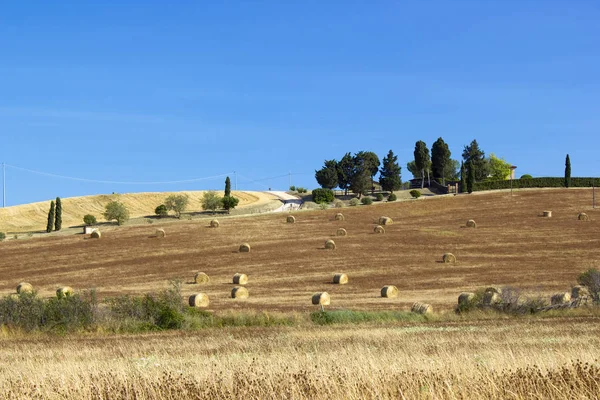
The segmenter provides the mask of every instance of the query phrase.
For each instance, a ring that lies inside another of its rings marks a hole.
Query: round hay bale
[[[214,219],[210,221],[210,227],[213,228],[218,228],[220,225],[219,221],[215,219]]]
[[[338,221],[345,221],[345,218],[343,214],[341,213],[337,213],[335,216],[335,220]]]
[[[571,300],[571,293],[569,292],[560,292],[562,293],[557,293],[551,296],[551,304],[554,305],[565,304],[570,302]]]
[[[421,314],[431,314],[433,313],[433,309],[431,305],[426,303],[415,302],[412,306],[411,308],[411,312]]]
[[[389,225],[393,224],[393,220],[389,217],[381,216],[378,221],[378,224],[381,225]]]
[[[249,297],[249,294],[248,290],[244,287],[234,287],[231,293],[231,297],[235,299],[244,299]]]
[[[248,278],[246,274],[240,273],[236,273],[233,277],[233,284],[244,285],[248,283]]]
[[[71,287],[67,286],[63,287],[61,287],[56,290],[56,293],[57,297],[61,298],[62,297],[72,296],[74,293],[73,289]]]
[[[33,286],[30,284],[26,282],[22,282],[20,283],[19,283],[16,289],[16,290],[18,294],[25,293],[32,293],[33,291]]]
[[[582,212],[578,214],[578,220],[583,221],[588,221],[590,220],[588,215],[587,214]]]
[[[458,305],[461,306],[466,306],[470,304],[473,300],[475,297],[475,293],[469,292],[464,292],[459,295],[458,300]]]
[[[442,261],[445,263],[454,263],[456,262],[456,258],[454,254],[450,253],[445,253],[442,258]]]
[[[381,297],[388,298],[396,298],[398,295],[398,290],[396,286],[392,285],[387,285],[381,288]]]
[[[194,277],[194,283],[199,284],[203,284],[211,282],[209,277],[206,273],[202,272],[197,272]]]
[[[547,210],[542,212],[542,216],[545,217],[549,218],[552,217],[552,211]]]
[[[589,295],[589,291],[587,287],[582,285],[577,285],[572,288],[571,293],[571,299],[587,298]]]
[[[347,236],[347,232],[346,229],[342,228],[338,228],[336,232],[336,235],[339,236]]]
[[[483,300],[483,304],[488,306],[490,305],[497,304],[501,302],[501,298],[500,294],[492,291],[487,291],[484,293]]]
[[[471,228],[476,228],[477,226],[476,222],[473,220],[471,219],[467,221],[466,226],[466,227]]]
[[[189,297],[189,306],[194,307],[208,307],[209,305],[209,298],[206,294],[202,293],[196,293],[198,294],[194,294]]]
[[[330,295],[326,292],[321,292],[313,294],[312,299],[312,304],[315,305],[321,305],[325,306],[326,305],[330,305]]]
[[[166,233],[165,233],[164,229],[160,228],[156,230],[155,235],[155,236],[159,238],[163,238],[166,237]]]
[[[502,293],[502,289],[501,287],[493,286],[489,286],[491,287],[487,287],[484,291],[485,293],[489,292],[494,293],[501,295]]]
[[[378,225],[374,227],[374,233],[379,234],[384,234],[385,232],[384,226]]]
[[[336,245],[334,241],[330,239],[325,242],[325,249],[334,250],[336,249]]]
[[[347,274],[341,273],[336,273],[333,278],[333,283],[342,285],[348,283],[348,278]]]
[[[248,243],[242,243],[239,248],[239,252],[250,252],[251,247],[250,246]]]
[[[290,215],[288,215],[287,218],[287,223],[292,223],[292,225],[296,221],[294,216]]]
[[[97,239],[101,238],[101,232],[99,230],[95,229],[94,229],[91,234],[91,238],[93,238]]]

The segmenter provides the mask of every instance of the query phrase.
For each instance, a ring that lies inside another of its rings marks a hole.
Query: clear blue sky
[[[326,159],[341,158],[346,151],[372,150],[382,158],[390,148],[399,155],[404,180],[411,178],[406,168],[417,140],[424,140],[429,147],[440,135],[449,144],[454,158],[460,159],[463,147],[475,137],[486,154],[493,153],[518,166],[517,175],[563,176],[565,154],[570,153],[574,176],[600,176],[600,5],[599,1],[221,1],[158,2],[148,1],[3,2],[0,7],[0,160],[7,163],[7,205],[97,193],[207,189],[222,189],[224,178],[177,184],[132,185],[82,182],[30,173],[11,166],[54,174],[106,181],[170,181],[210,177],[238,170],[239,190],[287,189],[288,177],[251,181],[293,173],[292,184],[315,188],[314,172]]]

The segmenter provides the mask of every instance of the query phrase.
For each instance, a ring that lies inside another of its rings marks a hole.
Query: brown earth
[[[297,223],[287,224],[285,213],[242,218],[238,217],[220,218],[221,228],[211,229],[206,221],[184,221],[175,224],[122,227],[108,226],[102,229],[102,239],[96,240],[83,235],[57,236],[40,239],[16,240],[0,243],[0,294],[12,293],[19,281],[29,281],[44,297],[53,295],[57,287],[67,285],[77,290],[96,288],[100,297],[122,294],[139,294],[168,287],[168,280],[181,279],[185,296],[201,291],[210,295],[210,310],[238,310],[299,311],[314,310],[310,296],[319,290],[331,293],[331,309],[408,309],[414,301],[430,302],[437,309],[452,309],[460,291],[470,291],[490,285],[509,285],[546,296],[558,291],[568,290],[581,272],[591,267],[600,267],[600,212],[591,208],[592,191],[586,189],[570,190],[522,190],[512,196],[507,192],[438,197],[405,202],[294,213]],[[232,277],[237,272],[248,274],[250,298],[244,300],[230,299]],[[375,234],[372,229],[381,215],[392,217],[394,224],[386,226],[386,234]],[[380,287],[391,284],[401,291],[397,299],[380,298]],[[212,280],[206,285],[191,284],[196,271],[206,272]],[[349,275],[348,285],[331,285],[333,275],[339,271]],[[446,251],[457,256],[457,264],[443,264],[440,259]],[[338,246],[334,251],[324,250],[324,242],[332,237]],[[238,247],[245,241],[253,247],[251,253],[238,253]],[[167,237],[158,239],[152,236],[159,227],[165,227]],[[347,228],[348,237],[335,237],[337,227]],[[577,221],[577,214],[583,211],[589,214],[591,221]],[[478,222],[475,230],[464,226],[469,218]],[[542,210],[553,210],[553,218],[541,218]],[[334,221],[334,215],[340,211],[344,213],[346,221]]]

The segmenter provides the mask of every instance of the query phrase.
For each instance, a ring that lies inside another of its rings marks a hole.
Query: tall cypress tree
[[[397,161],[398,157],[394,154],[392,150],[389,150],[387,156],[383,158],[382,168],[380,169],[380,173],[379,182],[383,190],[387,191],[392,192],[401,188],[401,168]]]
[[[475,169],[472,162],[469,162],[467,167],[468,171],[467,182],[467,190],[470,195],[473,191],[473,186],[475,179]]]
[[[48,213],[48,218],[46,232],[47,230],[47,233],[53,232],[52,231],[54,227],[55,211],[55,205],[54,201],[51,201],[50,209]]]
[[[466,191],[466,171],[465,169],[464,162],[461,162],[460,175],[460,192],[463,193]]]
[[[224,193],[226,197],[230,196],[231,192],[231,184],[229,176],[227,176],[225,182],[225,189]]]
[[[56,207],[55,214],[54,229],[57,231],[61,230],[62,224],[62,209],[61,200],[58,196],[56,199]]]
[[[565,167],[565,171],[564,184],[567,189],[570,186],[571,182],[571,167],[570,158],[568,154],[566,156]]]

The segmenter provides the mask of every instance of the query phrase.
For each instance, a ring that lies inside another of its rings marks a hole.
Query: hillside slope
[[[156,207],[164,202],[167,197],[172,194],[188,194],[189,202],[186,212],[202,211],[201,200],[204,191],[189,191],[185,192],[149,192],[122,194],[100,195],[66,198],[61,199],[63,207],[63,227],[83,225],[83,216],[87,214],[95,215],[99,222],[104,221],[102,214],[107,203],[113,200],[117,200],[125,204],[129,210],[131,218],[153,215]],[[0,232],[24,232],[45,230],[47,222],[47,216],[51,200],[9,207],[0,209]],[[273,195],[263,192],[256,192],[234,191],[233,195],[241,200],[237,208],[261,206],[277,199]]]

